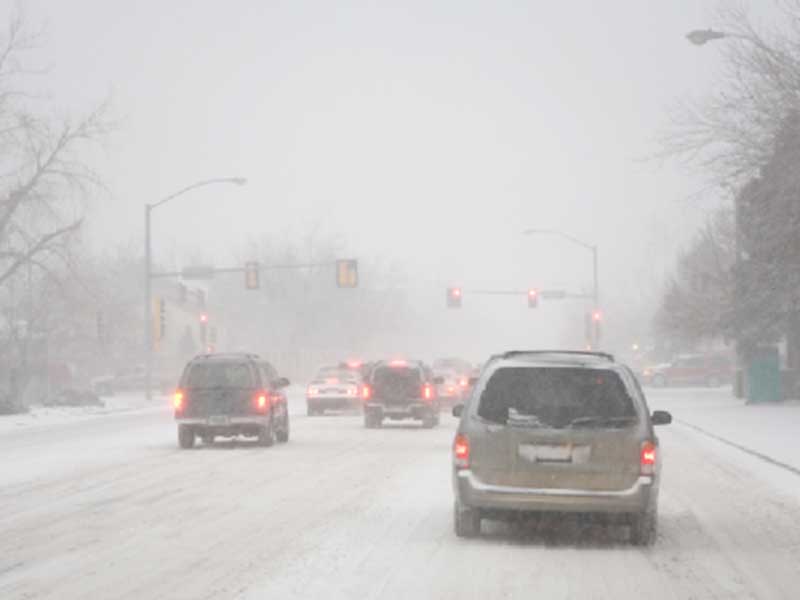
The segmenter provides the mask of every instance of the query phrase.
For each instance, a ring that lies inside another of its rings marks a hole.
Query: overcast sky
[[[90,230],[97,246],[142,239],[142,206],[200,178],[237,175],[249,178],[247,188],[208,187],[158,210],[154,238],[157,257],[182,263],[201,252],[219,265],[231,263],[251,236],[300,235],[310,227],[345,236],[350,256],[397,260],[441,306],[444,285],[585,289],[590,283],[590,257],[586,251],[557,240],[519,236],[525,227],[557,228],[600,247],[602,291],[608,302],[641,297],[642,287],[651,288],[716,196],[693,197],[704,185],[674,165],[645,160],[656,148],[654,139],[666,120],[665,109],[682,96],[707,92],[721,59],[717,47],[691,47],[683,37],[689,29],[710,26],[716,2],[695,0],[552,1],[423,1],[417,2],[193,1],[26,0],[21,4],[30,21],[47,25],[47,44],[36,56],[53,68],[46,84],[60,105],[79,113],[110,94],[122,123],[98,164],[112,195],[97,202]],[[543,341],[557,343],[565,319],[574,319],[577,308],[563,304],[537,313]],[[481,301],[483,329],[516,317],[492,315],[508,306]],[[525,342],[504,333],[493,344]]]

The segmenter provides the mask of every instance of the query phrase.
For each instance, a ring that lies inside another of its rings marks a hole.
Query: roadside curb
[[[800,468],[788,464],[777,460],[767,455],[722,437],[703,428],[683,420],[679,419],[675,419],[676,422],[684,426],[692,429],[708,437],[744,452],[763,461],[792,473],[796,475],[800,476]]]

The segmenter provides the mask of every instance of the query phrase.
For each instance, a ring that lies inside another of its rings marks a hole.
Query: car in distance
[[[599,514],[630,525],[632,542],[643,546],[655,541],[661,457],[653,426],[671,423],[671,414],[660,410],[650,414],[644,395],[631,370],[604,353],[555,351],[511,352],[493,357],[484,368],[468,403],[452,410],[460,419],[453,446],[454,531],[460,538],[478,535],[483,517],[501,517],[526,513],[576,513]]]
[[[381,427],[384,419],[396,420],[409,419],[421,420],[424,427],[431,428],[439,424],[440,416],[440,406],[436,391],[436,385],[443,382],[439,379],[434,377],[431,370],[421,361],[391,360],[393,361],[380,361],[374,364],[364,385],[362,396],[364,407],[364,423],[367,428]]]
[[[680,355],[670,362],[646,368],[642,371],[642,380],[644,384],[656,387],[701,385],[711,387],[718,387],[732,382],[734,372],[733,363],[727,356],[716,354],[695,354],[691,355]]]
[[[361,407],[359,397],[362,387],[362,381],[359,371],[340,366],[321,367],[307,388],[306,393],[307,414],[311,416],[323,413],[327,410]]]
[[[272,365],[253,354],[211,354],[197,356],[186,365],[174,396],[174,417],[178,427],[178,441],[181,448],[187,449],[194,446],[196,437],[200,437],[205,444],[212,444],[216,436],[230,437],[241,436],[256,437],[261,446],[271,446],[276,441],[285,442],[289,441],[290,428],[287,399],[282,390],[289,385],[289,381],[279,375]]]

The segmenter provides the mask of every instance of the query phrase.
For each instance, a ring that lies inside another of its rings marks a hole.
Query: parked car
[[[359,370],[344,368],[340,366],[328,366],[320,369],[308,386],[306,392],[307,414],[310,416],[324,414],[325,410],[355,408],[361,406],[360,395],[363,385]]]
[[[582,352],[507,352],[488,361],[467,404],[454,407],[453,414],[461,418],[453,444],[454,527],[456,535],[463,537],[479,535],[482,518],[529,513],[584,513],[609,515],[630,525],[632,543],[647,545],[655,541],[661,456],[653,426],[672,422],[670,414],[661,410],[650,414],[644,395],[632,371],[605,354]]]
[[[644,369],[641,378],[644,384],[656,387],[700,385],[712,387],[716,387],[731,383],[734,375],[734,368],[733,361],[725,355],[711,354],[678,355],[673,361]]]
[[[230,437],[242,435],[257,438],[260,445],[271,446],[276,441],[285,442],[289,441],[290,428],[287,398],[283,391],[289,384],[288,378],[280,377],[272,365],[254,354],[210,354],[196,357],[187,364],[174,397],[174,416],[178,426],[178,439],[180,447],[186,449],[193,447],[196,437],[200,437],[205,444],[212,444],[217,436]]]
[[[420,361],[392,360],[375,363],[366,382],[363,395],[364,405],[364,423],[367,428],[381,427],[384,419],[396,420],[409,419],[421,420],[424,427],[432,428],[440,423],[440,406],[435,387],[443,381],[433,376],[432,370]]]

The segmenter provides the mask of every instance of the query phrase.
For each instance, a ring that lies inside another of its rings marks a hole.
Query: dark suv
[[[478,535],[482,517],[501,517],[522,513],[591,513],[608,515],[631,526],[631,541],[642,546],[655,540],[661,455],[652,425],[671,423],[671,415],[663,411],[649,412],[644,395],[632,371],[606,354],[556,351],[508,352],[492,358],[485,366],[467,403],[452,410],[461,419],[453,445],[453,468],[455,533],[462,537]]]
[[[403,419],[414,419],[421,420],[424,427],[431,428],[439,424],[440,414],[440,406],[435,386],[443,381],[434,377],[431,371],[424,363],[417,361],[393,360],[374,363],[362,390],[362,398],[364,402],[364,423],[367,428],[380,427],[384,419],[398,420]]]
[[[198,356],[190,361],[185,368],[174,396],[174,414],[178,427],[178,440],[181,448],[192,448],[198,435],[207,444],[213,443],[216,436],[234,437],[239,435],[256,437],[262,446],[271,446],[275,441],[288,442],[290,432],[287,399],[282,390],[290,384],[286,378],[279,377],[275,369],[267,362],[252,354],[212,354]]]

